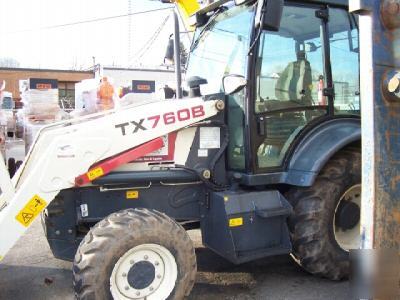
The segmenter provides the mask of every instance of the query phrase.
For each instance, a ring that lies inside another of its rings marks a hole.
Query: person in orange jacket
[[[100,111],[112,109],[114,108],[114,103],[113,99],[114,93],[114,88],[110,82],[109,82],[107,77],[103,77],[101,81],[101,83],[97,93],[98,100],[97,105],[98,103],[98,108]]]

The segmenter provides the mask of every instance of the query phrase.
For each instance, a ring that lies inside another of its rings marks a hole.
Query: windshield
[[[246,68],[246,60],[253,20],[254,8],[242,5],[229,8],[221,12],[208,24],[197,29],[196,36],[198,40],[193,44],[193,48],[190,54],[186,74],[186,78],[193,76],[198,76],[206,79],[208,83],[201,86],[202,94],[210,94],[217,93],[222,91],[222,77],[227,74],[237,74],[245,76]]]

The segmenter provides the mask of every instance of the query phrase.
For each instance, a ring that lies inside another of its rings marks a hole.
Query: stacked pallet
[[[25,126],[25,139],[27,151],[35,138],[39,130],[44,126],[60,119],[61,109],[59,105],[59,101],[58,84],[57,80],[47,79],[36,79],[32,78],[19,85],[22,87],[21,96],[23,104],[23,108],[22,112]]]
[[[22,91],[21,95],[22,101],[24,105],[24,114],[26,119],[30,122],[34,122],[49,123],[55,121],[60,111],[59,102],[59,97],[57,85],[57,80],[29,79],[26,85],[25,84],[26,89]]]

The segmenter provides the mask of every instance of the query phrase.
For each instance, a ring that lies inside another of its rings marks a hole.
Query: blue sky
[[[2,40],[0,44],[0,57],[12,57],[19,61],[22,67],[47,68],[87,68],[91,66],[93,55],[96,61],[105,65],[132,66],[141,64],[145,66],[158,65],[162,63],[169,34],[173,31],[171,17],[161,32],[158,39],[144,56],[139,61],[135,59],[135,55],[146,43],[170,12],[167,10],[131,17],[131,50],[128,54],[129,44],[128,17],[104,21],[50,29],[39,29],[49,26],[124,14],[128,12],[128,0],[67,0],[0,0],[0,35]],[[169,6],[158,1],[140,0],[131,0],[132,11],[142,11]]]

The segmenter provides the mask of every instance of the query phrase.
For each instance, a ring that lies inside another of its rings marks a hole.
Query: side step
[[[290,253],[292,249],[287,224],[287,218],[292,211],[292,207],[279,191],[274,191],[248,192],[242,191],[212,192],[208,204],[203,205],[201,223],[203,242],[206,246],[225,258],[236,264],[242,263],[268,256],[273,255]]]

